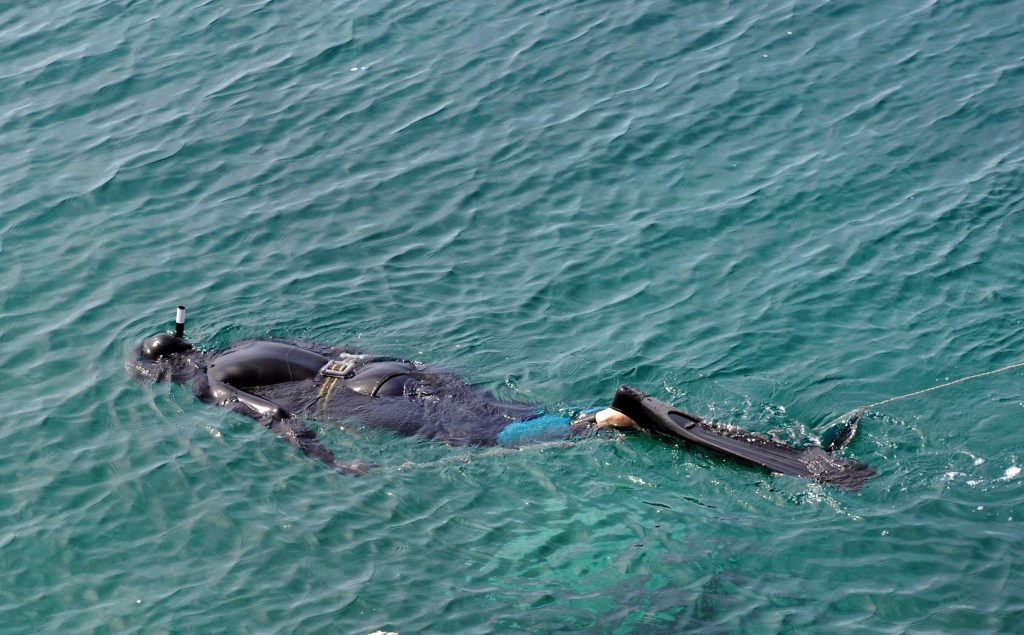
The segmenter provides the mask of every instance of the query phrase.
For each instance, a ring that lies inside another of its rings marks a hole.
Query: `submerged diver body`
[[[406,436],[422,436],[455,445],[518,447],[528,443],[561,439],[590,432],[598,427],[632,425],[625,416],[614,410],[583,414],[574,418],[546,413],[534,405],[500,400],[485,390],[468,384],[446,370],[395,358],[369,355],[313,343],[267,340],[241,341],[226,349],[210,352],[197,351],[186,339],[165,332],[146,339],[139,348],[134,371],[140,377],[184,383],[191,380],[195,394],[205,402],[228,407],[260,421],[294,447],[344,473],[363,473],[361,465],[338,462],[332,453],[318,441],[314,433],[301,421],[303,417],[353,418],[369,426],[389,429]]]
[[[450,371],[401,359],[370,355],[315,343],[274,340],[246,340],[220,351],[200,352],[183,336],[184,308],[179,308],[176,333],[160,333],[144,340],[136,351],[133,367],[137,377],[186,383],[191,380],[195,394],[205,402],[228,407],[259,421],[301,452],[345,474],[365,474],[362,464],[339,462],[303,422],[303,418],[355,419],[369,426],[389,429],[405,436],[417,435],[455,445],[519,447],[527,444],[586,435],[605,427],[639,427],[671,441],[694,444],[733,459],[855,490],[875,471],[859,463],[832,456],[831,452],[844,448],[854,434],[855,420],[840,428],[826,450],[816,446],[797,448],[764,436],[711,423],[624,385],[617,391],[612,407],[571,417],[548,413],[535,405],[501,400],[483,389],[469,385]]]

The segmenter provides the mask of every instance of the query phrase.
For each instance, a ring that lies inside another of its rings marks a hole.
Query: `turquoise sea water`
[[[872,410],[846,453],[879,471],[858,494],[741,467],[640,436],[617,436],[510,451],[453,448],[358,427],[314,426],[336,454],[378,464],[365,478],[345,478],[318,467],[244,417],[199,403],[187,387],[136,384],[125,371],[125,358],[143,336],[170,327],[175,304],[190,306],[189,334],[205,349],[263,335],[308,338],[441,364],[503,395],[559,409],[603,405],[623,381],[700,413],[797,442],[851,408],[1024,359],[1024,3],[981,1],[805,2],[527,1],[480,2],[110,2],[73,0],[0,4],[0,591],[0,632],[433,632],[781,632],[1018,632],[1024,620],[1024,371],[1014,370]]]

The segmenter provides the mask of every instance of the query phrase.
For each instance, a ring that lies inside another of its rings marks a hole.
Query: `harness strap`
[[[323,376],[348,379],[351,375],[350,374],[358,363],[368,360],[372,356],[366,355],[352,355],[345,358],[336,360],[330,360],[320,369],[319,373]]]

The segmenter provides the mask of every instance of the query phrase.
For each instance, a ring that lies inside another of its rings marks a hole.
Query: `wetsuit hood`
[[[152,361],[158,360],[163,357],[167,357],[193,349],[193,345],[182,337],[178,337],[169,333],[160,333],[144,340],[139,349],[140,355]]]
[[[182,383],[192,378],[198,370],[202,354],[194,350],[193,345],[185,339],[169,333],[160,333],[145,339],[135,351],[135,358],[132,364],[135,376],[141,379],[170,380]]]

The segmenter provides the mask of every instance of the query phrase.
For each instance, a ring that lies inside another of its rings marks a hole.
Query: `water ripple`
[[[187,388],[136,384],[125,376],[124,361],[140,337],[168,326],[168,309],[182,302],[193,308],[189,334],[204,348],[267,334],[337,342],[446,365],[503,395],[565,409],[601,404],[624,381],[713,416],[801,443],[849,408],[1009,363],[1020,357],[1021,176],[1019,12],[1013,3],[917,1],[869,5],[830,3],[498,2],[470,10],[430,1],[294,6],[268,1],[230,7],[208,2],[108,3],[79,0],[58,5],[11,4],[0,14],[0,338],[7,423],[0,427],[0,617],[15,631],[98,630],[139,631],[222,630],[532,632],[1011,630],[1023,606],[1016,526],[1022,518],[1014,440],[1021,406],[1013,372],[869,412],[849,453],[880,472],[859,495],[837,492],[638,437],[613,437],[511,451],[448,448],[358,428],[317,427],[332,450],[380,465],[361,480],[328,475],[242,417],[198,404]]]

